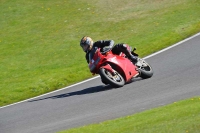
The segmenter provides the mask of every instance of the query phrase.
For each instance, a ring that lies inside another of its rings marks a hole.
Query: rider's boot
[[[138,60],[138,55],[134,53],[134,50],[136,50],[135,47],[133,51],[131,51],[131,47],[128,47],[125,51],[125,53],[129,60],[134,64],[136,64]]]
[[[131,52],[131,62],[132,60],[133,64],[136,64],[138,60],[138,54],[134,52],[136,49],[135,47]]]
[[[136,64],[138,60],[137,56],[135,56],[130,53],[130,56],[128,57],[134,65],[135,64]]]

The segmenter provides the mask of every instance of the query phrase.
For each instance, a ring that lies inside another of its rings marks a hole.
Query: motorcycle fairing
[[[125,79],[127,81],[131,80],[133,76],[134,77],[136,75],[138,75],[137,67],[134,65],[132,63],[129,59],[116,55],[111,54],[107,54],[106,59],[106,63],[110,64],[112,67],[116,67],[114,69],[118,71]]]

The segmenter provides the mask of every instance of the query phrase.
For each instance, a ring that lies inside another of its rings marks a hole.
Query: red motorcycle
[[[92,74],[99,74],[103,83],[105,84],[109,84],[114,87],[121,87],[126,83],[130,81],[134,78],[136,77],[140,77],[144,79],[152,77],[153,73],[152,67],[143,59],[138,57],[138,60],[136,64],[135,65],[127,58],[126,57],[124,53],[120,53],[120,55],[113,54],[111,50],[111,49],[107,51],[101,51],[101,49],[99,48],[93,48],[89,55],[89,68]],[[133,53],[136,57],[137,56],[139,55],[134,52],[136,49],[134,48]]]

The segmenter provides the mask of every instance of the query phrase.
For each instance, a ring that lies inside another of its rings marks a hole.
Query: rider
[[[80,43],[80,47],[81,46],[84,52],[86,52],[86,56],[85,56],[88,64],[89,62],[89,54],[92,49],[92,48],[96,47],[101,48],[104,50],[102,51],[107,51],[108,49],[112,49],[113,54],[117,54],[118,56],[122,51],[128,58],[129,59],[135,64],[136,62],[137,64],[137,56],[135,56],[131,53],[132,49],[128,44],[122,44],[124,43],[118,44],[117,43],[114,47],[114,41],[112,40],[101,40],[94,42],[93,41],[90,37],[86,36],[85,36],[81,39]]]

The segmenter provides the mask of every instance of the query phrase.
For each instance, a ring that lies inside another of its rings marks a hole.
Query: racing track
[[[126,85],[122,88],[117,88],[117,89],[102,85],[100,79],[96,78],[87,82],[43,96],[14,105],[0,108],[0,133],[52,133],[58,131],[88,124],[95,123],[128,115],[171,103],[180,100],[200,95],[200,41],[200,33],[194,37],[166,51],[146,59],[152,66],[154,70],[154,75],[151,79],[142,80],[138,79],[129,84]]]

